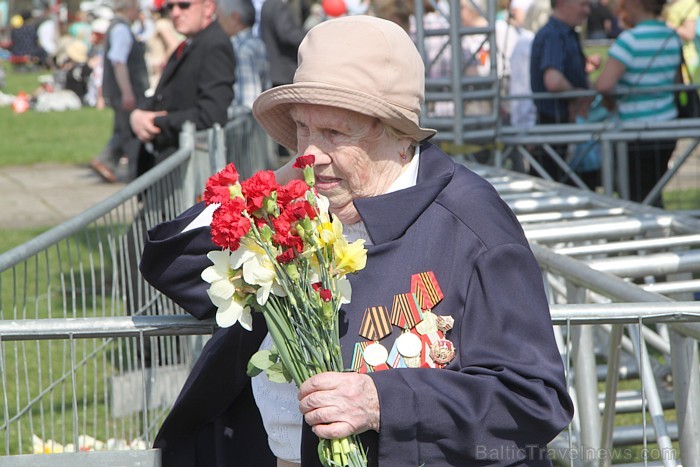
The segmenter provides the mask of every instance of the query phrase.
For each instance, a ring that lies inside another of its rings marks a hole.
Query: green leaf
[[[254,353],[247,365],[247,374],[251,377],[255,377],[263,371],[265,371],[278,361],[278,355],[269,350],[262,350]]]
[[[293,381],[291,375],[281,361],[278,361],[265,370],[266,374],[271,382],[282,383]]]

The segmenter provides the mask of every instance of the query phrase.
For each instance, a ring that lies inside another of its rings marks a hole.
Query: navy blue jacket
[[[362,435],[371,465],[551,465],[542,449],[569,423],[574,409],[567,393],[562,362],[556,346],[539,268],[515,216],[488,182],[452,160],[430,143],[422,146],[417,184],[413,187],[385,195],[354,201],[372,240],[365,269],[350,277],[353,289],[352,302],[341,310],[341,343],[344,360],[349,367],[354,343],[363,340],[357,334],[364,309],[381,304],[390,309],[394,295],[410,291],[410,275],[433,270],[445,297],[433,310],[436,314],[454,316],[454,328],[445,336],[457,346],[457,357],[444,369],[393,369],[370,374],[377,388],[381,410],[380,433],[368,432]],[[263,319],[257,315],[251,334],[237,326],[218,332],[203,352],[155,443],[164,450],[164,465],[265,465],[260,461],[249,464],[244,460],[211,458],[223,444],[242,444],[246,447],[237,453],[266,452],[265,437],[259,429],[259,414],[252,424],[240,424],[239,414],[255,412],[245,368],[249,356],[257,350],[266,332]],[[209,263],[204,254],[215,247],[209,242],[209,228],[179,233],[203,208],[198,204],[175,221],[158,226],[150,231],[141,266],[145,278],[200,319],[216,313],[204,291],[208,286],[198,276]],[[304,430],[302,454],[303,465],[317,465],[316,440],[309,429]],[[388,349],[401,331],[395,326],[393,335],[381,340]],[[193,462],[196,456],[208,456],[209,462]],[[204,449],[203,436],[212,447]]]

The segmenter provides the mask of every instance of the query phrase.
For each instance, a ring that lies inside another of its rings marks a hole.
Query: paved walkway
[[[0,167],[0,198],[2,205],[0,212],[0,229],[17,229],[54,226],[82,212],[122,188],[123,184],[107,184],[87,166],[46,163],[34,165],[10,167]]]

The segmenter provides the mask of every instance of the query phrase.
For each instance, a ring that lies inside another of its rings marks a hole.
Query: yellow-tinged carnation
[[[365,239],[360,239],[348,244],[346,239],[341,236],[336,241],[333,246],[336,259],[336,270],[341,276],[350,273],[356,272],[364,268],[366,264],[366,258],[367,252],[364,247]]]
[[[320,243],[322,247],[333,245],[338,239],[343,237],[343,231],[342,224],[338,218],[334,216],[332,222],[327,221],[320,224],[318,228],[319,232]]]
[[[286,294],[278,281],[277,273],[274,264],[267,255],[264,249],[253,240],[245,237],[242,240],[239,249],[232,253],[232,264],[235,269],[242,267],[244,281],[248,284],[259,286],[256,292],[256,299],[259,305],[264,305],[267,301],[271,292],[278,296],[285,296]]]

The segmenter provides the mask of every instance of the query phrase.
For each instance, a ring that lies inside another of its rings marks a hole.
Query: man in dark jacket
[[[291,83],[297,67],[297,53],[300,44],[306,33],[296,18],[290,4],[284,0],[266,0],[261,9],[260,28],[260,34],[268,52],[272,85],[277,86]]]
[[[210,128],[217,122],[223,126],[227,120],[227,110],[233,98],[233,84],[235,77],[234,53],[229,38],[215,19],[215,4],[213,0],[186,0],[167,3],[175,29],[187,38],[178,48],[169,59],[154,93],[143,106],[132,113],[130,122],[133,130],[142,143],[138,160],[138,175],[142,174],[176,151],[178,147],[178,136],[183,124],[187,121],[193,122],[198,130]]]

